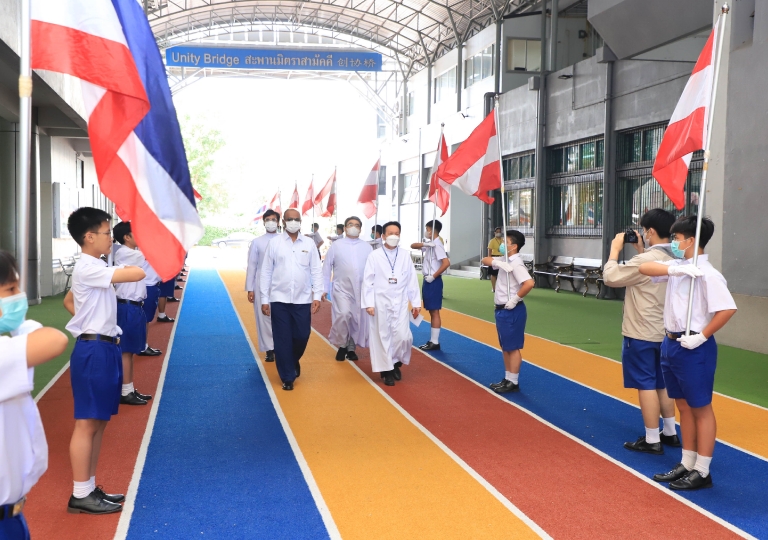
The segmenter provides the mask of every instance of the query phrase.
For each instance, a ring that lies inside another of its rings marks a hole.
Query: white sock
[[[132,381],[131,383],[125,384],[122,385],[121,396],[126,396],[134,392],[134,385]]]
[[[648,444],[660,443],[660,437],[659,428],[647,428],[646,426],[645,431],[646,432],[645,439]]]
[[[440,328],[431,328],[431,336],[430,341],[435,344],[439,344],[439,340]]]
[[[682,449],[682,457],[681,462],[685,468],[689,471],[693,470],[694,466],[696,465],[697,459],[697,453],[693,451]]]
[[[88,481],[82,482],[73,481],[73,496],[76,498],[81,499],[86,497],[95,490],[95,477],[91,477]]]
[[[505,373],[505,379],[510,381],[515,384],[518,384],[519,378],[519,373],[514,373],[507,371]]]
[[[149,347],[148,343],[145,343],[145,350],[149,348]]]
[[[663,434],[669,436],[676,435],[675,420],[675,416],[668,418],[663,418]]]
[[[709,474],[710,464],[713,457],[706,457],[698,454],[695,464],[694,469],[700,473],[702,477],[706,478]]]
[[[166,317],[166,314],[164,312],[160,312],[159,314],[158,312],[158,318],[162,318]]]

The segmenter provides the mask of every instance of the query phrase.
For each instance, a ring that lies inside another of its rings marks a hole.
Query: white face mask
[[[501,238],[502,236],[503,235],[499,232],[498,232],[494,234],[496,238]]]
[[[301,222],[299,221],[286,221],[285,224],[285,229],[290,233],[295,233],[301,230]]]
[[[361,229],[357,227],[350,227],[346,229],[346,232],[347,236],[352,237],[358,237],[360,233]]]
[[[393,247],[397,247],[399,243],[400,239],[400,237],[396,235],[389,235],[385,240],[388,246]]]
[[[276,231],[277,229],[277,222],[273,221],[269,220],[271,221],[266,221],[264,225],[267,232],[272,233]]]

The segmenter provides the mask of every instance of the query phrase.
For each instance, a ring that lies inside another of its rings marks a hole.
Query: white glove
[[[42,324],[36,321],[30,320],[25,320],[17,329],[11,332],[11,336],[15,337],[28,334],[37,330],[44,327]]]
[[[668,275],[673,276],[688,276],[693,278],[700,277],[704,274],[700,269],[690,264],[685,265],[680,265],[670,266],[668,270]]]
[[[504,309],[509,310],[514,309],[518,303],[523,300],[518,296],[516,295],[510,299],[505,305]]]
[[[433,248],[435,247],[435,243],[432,241],[426,241],[422,243],[423,247],[429,248]]]
[[[432,275],[428,275],[424,277],[424,281],[425,281],[428,283],[432,283],[435,279],[436,278]]]
[[[495,267],[508,273],[512,272],[514,268],[512,264],[502,261],[495,261],[494,267],[495,265]]]
[[[699,333],[700,334],[693,334],[686,336],[684,335],[676,340],[681,343],[681,346],[687,349],[694,349],[700,346],[706,342],[708,338],[706,338],[703,334]]]

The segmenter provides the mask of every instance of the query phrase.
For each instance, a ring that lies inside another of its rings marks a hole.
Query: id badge
[[[397,278],[393,277],[390,277],[388,280],[389,284],[397,284]]]

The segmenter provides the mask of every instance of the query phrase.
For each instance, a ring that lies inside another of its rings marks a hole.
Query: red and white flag
[[[329,217],[333,216],[336,209],[336,175],[335,171],[332,177],[333,181],[331,185],[325,207],[325,210],[321,212],[321,217]],[[320,206],[322,209],[322,199]]]
[[[501,188],[500,157],[495,119],[495,115],[492,111],[475,129],[456,151],[453,155],[440,165],[436,174],[439,179],[458,188],[465,193],[476,197],[490,205],[494,202],[494,198],[489,196],[487,192]]]
[[[295,188],[290,200],[288,209],[298,209],[300,205],[299,202],[299,195],[297,186],[295,183]]]
[[[308,190],[305,197],[305,200],[302,206],[302,215],[307,215],[313,209],[315,205],[314,200],[314,185],[313,179],[310,183]]]
[[[325,198],[330,194],[332,188],[335,184],[336,178],[336,169],[334,171],[327,181],[323,187],[314,197],[314,205],[320,205]]]
[[[719,18],[701,53],[672,116],[661,142],[652,171],[653,176],[679,211],[685,207],[685,187],[689,166],[693,152],[703,149],[706,143],[714,74],[715,54]]]
[[[203,200],[203,196],[195,189],[193,187],[193,194],[196,201],[198,202]]]
[[[366,180],[360,194],[358,201],[362,208],[365,216],[369,219],[375,215],[377,211],[378,184],[380,164],[380,160],[378,160],[373,167]]]
[[[281,205],[280,198],[280,192],[279,189],[273,197],[269,204],[269,208],[278,213],[282,215]]]
[[[444,215],[448,208],[450,200],[450,184],[443,181],[438,178],[437,173],[438,169],[443,162],[447,161],[449,156],[446,141],[443,133],[441,133],[431,179],[428,198],[441,210],[441,216]]]

